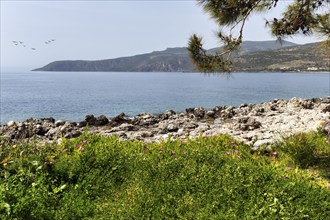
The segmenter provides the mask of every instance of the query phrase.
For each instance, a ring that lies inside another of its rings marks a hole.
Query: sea
[[[150,72],[29,72],[1,72],[0,117],[0,123],[4,124],[10,121],[21,121],[31,118],[41,118],[52,117],[58,120],[80,121],[84,120],[86,115],[92,114],[96,116],[102,115],[113,117],[123,112],[128,116],[133,116],[143,112],[157,114],[171,109],[177,112],[181,112],[190,107],[197,107],[212,108],[216,106],[238,106],[245,103],[249,104],[266,102],[275,99],[289,99],[295,97],[303,98],[324,97],[330,96],[330,73],[243,73],[219,74]]]

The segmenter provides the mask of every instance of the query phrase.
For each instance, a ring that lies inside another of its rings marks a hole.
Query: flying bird
[[[53,42],[54,40],[55,42],[55,39],[52,39],[45,41],[45,44],[49,44]]]
[[[22,47],[26,47],[28,46],[24,43],[26,42],[20,41],[12,40],[12,43],[16,46],[21,45]],[[47,40],[43,43],[48,44],[49,44],[55,41],[57,39],[50,39],[48,40]],[[34,47],[30,47],[31,50],[38,50]]]

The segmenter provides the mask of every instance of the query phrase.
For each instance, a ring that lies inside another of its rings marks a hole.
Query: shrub
[[[304,153],[296,153],[296,149],[304,149],[309,153],[311,149],[315,158],[329,154],[328,147],[323,141],[324,136],[315,133],[293,137],[282,143],[275,146],[277,154],[267,156],[250,154],[250,148],[224,135],[206,138],[201,137],[183,142],[179,140],[148,144],[141,142],[119,141],[117,137],[103,137],[86,133],[82,137],[63,141],[62,145],[52,144],[42,147],[31,143],[1,148],[0,185],[0,217],[8,219],[149,219],[299,219],[326,219],[330,213],[330,192],[326,178],[316,178],[306,170],[298,169],[305,166]],[[321,164],[313,159],[308,159],[308,164]],[[291,163],[295,167],[287,167]]]

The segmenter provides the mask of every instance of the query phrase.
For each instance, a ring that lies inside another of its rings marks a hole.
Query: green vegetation
[[[86,133],[78,139],[65,140],[59,145],[55,143],[41,147],[32,143],[1,146],[0,151],[0,218],[5,219],[172,219],[327,219],[330,214],[330,191],[329,187],[330,147],[322,133],[300,134],[289,138],[283,142],[274,144],[273,152],[250,154],[250,146],[239,143],[226,136],[200,138],[183,142],[179,140],[148,144],[141,142],[119,141],[117,137],[103,137]]]

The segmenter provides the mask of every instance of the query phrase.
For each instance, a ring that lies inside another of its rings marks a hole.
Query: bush
[[[320,171],[325,178],[330,179],[330,145],[327,141],[327,138],[325,134],[318,132],[313,132],[306,134],[304,133],[295,135],[288,138],[283,142],[276,145],[276,148],[280,150],[285,154],[292,160],[292,163],[299,167],[303,169],[314,168]]]
[[[314,157],[328,154],[327,147],[322,135],[316,133],[293,137],[285,142],[276,145],[277,153],[269,156],[251,155],[249,146],[237,142],[227,136],[200,138],[183,142],[179,140],[148,144],[141,142],[119,141],[117,137],[103,137],[86,133],[78,139],[66,140],[60,145],[53,144],[42,147],[32,144],[2,147],[0,155],[1,172],[0,183],[0,217],[11,219],[124,219],[275,219],[326,219],[330,213],[330,192],[326,178],[317,178],[308,171],[299,169],[300,165],[306,163],[302,152],[296,153],[296,149],[303,149],[307,152],[313,152]],[[308,158],[308,164],[318,164],[316,160]],[[294,161],[297,166],[287,167]]]

